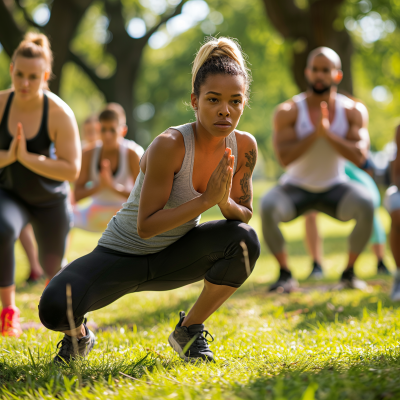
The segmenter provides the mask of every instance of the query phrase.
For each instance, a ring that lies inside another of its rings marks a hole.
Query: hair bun
[[[192,92],[194,92],[194,83],[195,83],[197,74],[200,69],[206,62],[214,57],[228,57],[237,63],[243,71],[244,75],[248,78],[249,72],[240,45],[236,40],[225,37],[216,38],[210,37],[202,46],[198,52],[193,63],[192,74]]]
[[[25,35],[24,40],[25,41],[33,43],[43,48],[50,48],[50,44],[47,37],[43,34],[42,34],[30,32]]]
[[[52,67],[53,57],[52,52],[50,47],[50,43],[46,35],[38,33],[29,32],[25,35],[23,40],[18,46],[15,50],[13,54],[11,59],[13,64],[18,56],[29,58],[43,58],[45,62],[47,70],[52,74]],[[43,88],[48,89],[47,82],[43,83]]]

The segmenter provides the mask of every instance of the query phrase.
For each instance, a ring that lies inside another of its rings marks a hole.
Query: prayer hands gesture
[[[108,159],[104,159],[101,163],[101,168],[99,176],[100,178],[100,186],[103,188],[112,188],[114,184],[110,161]]]
[[[330,127],[328,106],[326,102],[321,102],[320,109],[321,107],[321,119],[318,125],[317,130],[317,137],[326,137]]]
[[[26,145],[26,140],[23,129],[22,124],[18,123],[17,127],[17,131],[16,135],[12,139],[10,146],[8,150],[8,159],[10,165],[16,161],[23,161],[26,157],[27,152]]]
[[[229,197],[231,189],[233,172],[234,158],[231,154],[232,152],[230,148],[226,148],[225,152],[221,160],[216,168],[212,174],[207,185],[207,188],[204,194],[208,200],[214,205],[217,204],[222,207],[229,201]]]

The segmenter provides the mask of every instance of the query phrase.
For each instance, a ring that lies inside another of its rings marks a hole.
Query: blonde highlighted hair
[[[13,64],[18,56],[29,58],[42,58],[45,60],[46,68],[50,73],[50,77],[52,75],[52,71],[53,55],[50,47],[50,43],[46,35],[37,33],[30,32],[26,34],[23,40],[18,46],[14,52],[11,59]],[[45,88],[48,88],[46,83]]]
[[[193,63],[192,74],[192,93],[199,95],[200,86],[204,81],[207,75],[220,73],[234,75],[240,75],[244,77],[246,84],[246,95],[248,98],[251,79],[250,72],[247,66],[244,54],[238,42],[234,39],[223,37],[218,38],[210,37],[206,41],[201,47],[197,54]]]

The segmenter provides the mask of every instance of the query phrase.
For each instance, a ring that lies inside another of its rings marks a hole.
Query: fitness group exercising
[[[18,336],[21,332],[14,300],[14,243],[28,222],[32,222],[39,248],[40,260],[51,281],[44,291],[39,304],[39,317],[46,328],[65,333],[55,362],[68,361],[77,355],[86,356],[95,344],[95,336],[86,326],[85,313],[107,306],[127,293],[170,290],[204,279],[203,290],[188,314],[180,313],[178,322],[168,340],[173,349],[186,361],[213,360],[214,356],[208,345],[204,323],[248,278],[260,254],[260,245],[255,231],[247,224],[252,216],[252,175],[257,159],[257,145],[254,136],[236,129],[249,97],[250,76],[240,48],[235,41],[225,38],[211,39],[200,48],[193,63],[191,104],[196,116],[196,122],[169,128],[155,139],[141,158],[136,181],[128,199],[110,220],[95,249],[59,271],[70,223],[67,180],[74,181],[81,170],[79,138],[73,113],[59,98],[45,90],[51,71],[51,51],[44,35],[28,35],[13,55],[11,69],[13,90],[0,92],[0,247],[3,265],[0,274],[0,294],[3,305],[2,320],[3,334]],[[275,118],[275,144],[278,156],[287,170],[279,185],[263,197],[261,204],[263,231],[266,242],[280,264],[280,278],[270,289],[290,292],[296,285],[288,267],[284,241],[278,225],[310,210],[322,211],[342,221],[356,219],[356,225],[349,239],[349,261],[341,279],[346,287],[361,288],[363,283],[354,276],[353,265],[371,235],[374,207],[371,196],[364,187],[347,179],[344,173],[344,159],[359,166],[365,163],[369,145],[366,110],[363,105],[337,93],[336,87],[342,78],[339,56],[328,48],[318,48],[310,54],[306,71],[310,90],[279,106]],[[86,183],[103,179],[99,165],[102,149],[94,151],[88,157],[76,191],[87,190]],[[117,111],[101,114],[100,119],[110,132],[118,134],[121,121]],[[217,204],[226,219],[199,224],[201,213]],[[112,150],[118,156],[108,170],[109,179],[121,156],[120,140],[110,140]],[[67,317],[67,285],[72,289],[71,295],[74,330]],[[133,157],[128,161],[133,179],[136,175]],[[54,143],[56,158],[50,158],[50,146]],[[242,249],[247,248],[248,266]],[[79,347],[74,348],[74,336]]]
[[[260,253],[260,246],[256,233],[247,223],[252,215],[252,173],[257,159],[257,143],[251,134],[235,130],[247,102],[250,80],[241,51],[234,41],[224,38],[209,41],[201,47],[194,61],[193,70],[191,103],[196,115],[196,122],[167,129],[153,141],[141,159],[139,175],[127,202],[111,220],[93,252],[72,262],[50,281],[43,293],[39,306],[39,315],[42,322],[48,329],[65,333],[56,360],[68,360],[75,355],[71,335],[78,338],[79,355],[87,355],[96,340],[85,324],[84,315],[88,312],[104,307],[126,294],[149,290],[160,291],[173,289],[204,279],[204,289],[187,316],[182,312],[176,327],[169,337],[170,346],[185,360],[213,359],[213,354],[208,346],[203,322],[227,300],[248,277],[242,246],[247,246],[251,271]],[[217,204],[226,219],[199,224],[201,213]],[[71,330],[67,317],[66,287],[70,283],[72,288],[73,317],[76,329]]]
[[[15,304],[14,268],[15,268],[14,245],[22,230],[28,223],[32,224],[38,245],[40,262],[50,280],[59,270],[64,253],[67,235],[70,228],[70,208],[68,198],[69,186],[66,181],[74,181],[79,174],[81,159],[81,155],[78,128],[72,110],[59,98],[47,90],[47,82],[51,74],[52,53],[46,36],[38,34],[28,34],[15,51],[13,55],[10,70],[13,89],[0,92],[0,113],[1,117],[0,130],[0,253],[1,257],[0,280],[0,295],[3,308],[1,315],[2,335],[19,336],[21,332],[19,321],[19,311]],[[56,152],[56,159],[50,158],[50,147],[53,142]]]

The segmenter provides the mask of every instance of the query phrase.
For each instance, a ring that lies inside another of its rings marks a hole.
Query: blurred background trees
[[[194,55],[206,35],[224,35],[237,38],[248,56],[254,79],[250,106],[243,115],[239,128],[253,133],[257,138],[264,161],[262,168],[269,178],[275,178],[281,170],[274,158],[271,143],[273,109],[276,105],[306,88],[303,73],[308,52],[319,45],[326,45],[336,50],[342,58],[345,77],[340,90],[352,93],[366,104],[370,112],[370,130],[373,150],[380,150],[393,138],[395,125],[400,121],[400,53],[398,47],[400,16],[400,0],[183,0],[0,0],[0,89],[7,88],[10,83],[8,72],[9,57],[26,30],[39,30],[49,35],[55,52],[54,77],[51,88],[71,106],[80,122],[90,114],[98,111],[105,102],[116,101],[124,105],[128,117],[129,135],[145,147],[158,134],[168,127],[195,119],[189,106],[191,85],[190,72]]]

